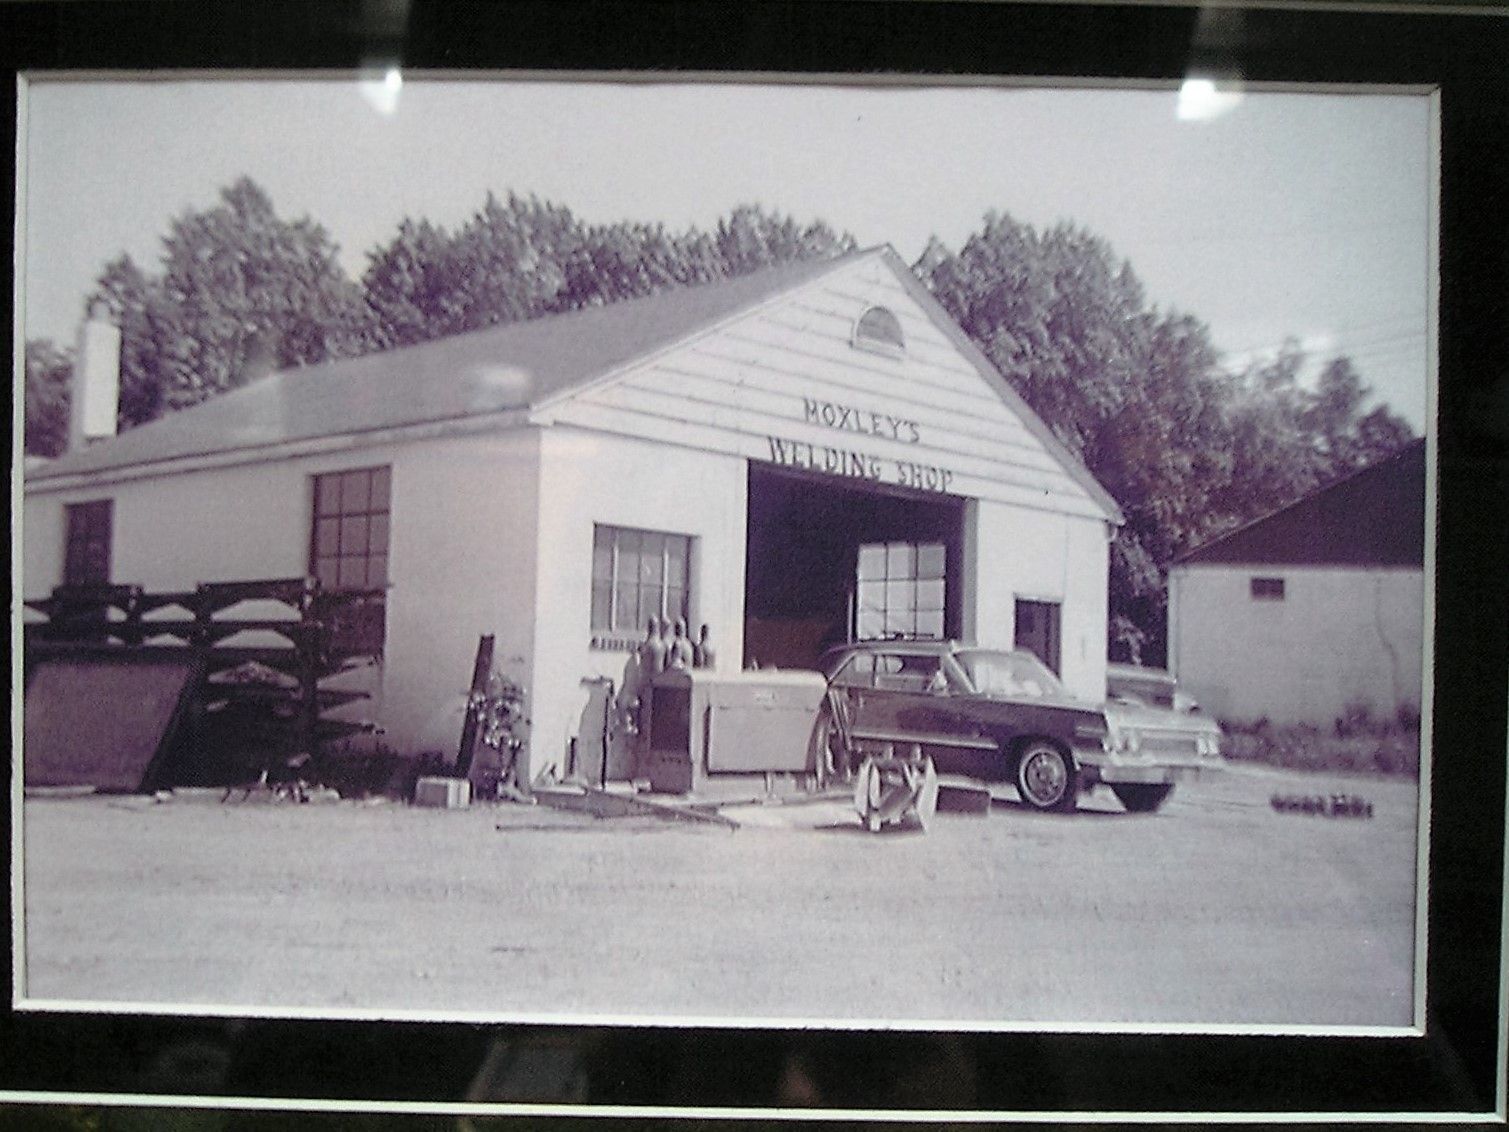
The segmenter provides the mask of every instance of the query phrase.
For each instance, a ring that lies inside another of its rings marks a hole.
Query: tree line
[[[1368,408],[1369,390],[1349,357],[1326,360],[1313,382],[1300,381],[1309,360],[1293,342],[1270,359],[1233,371],[1224,366],[1205,325],[1193,316],[1152,305],[1130,264],[1102,238],[1071,223],[1040,230],[993,212],[956,252],[934,240],[911,268],[981,350],[1120,503],[1128,521],[1111,546],[1109,647],[1114,658],[1160,663],[1165,652],[1166,566],[1178,553],[1308,494],[1323,483],[1384,457],[1413,438],[1409,425],[1386,406]],[[514,194],[487,197],[480,209],[456,229],[406,217],[388,241],[370,250],[359,281],[346,275],[327,229],[308,218],[284,219],[259,185],[244,177],[222,191],[215,206],[172,219],[154,271],[123,254],[105,265],[87,302],[102,300],[122,330],[120,428],[131,428],[272,372],[739,275],[781,262],[833,257],[855,248],[851,235],[752,205],[735,208],[707,231],[630,222],[591,226],[560,204]],[[70,349],[36,338],[25,349],[25,452],[56,456],[66,443]]]

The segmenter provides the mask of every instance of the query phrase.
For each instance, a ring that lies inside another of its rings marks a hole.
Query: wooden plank
[[[478,716],[469,703],[486,692],[488,682],[492,669],[494,649],[494,635],[488,634],[479,637],[469,691],[469,702],[463,725],[456,765],[456,774],[463,777],[469,774],[478,737]]]

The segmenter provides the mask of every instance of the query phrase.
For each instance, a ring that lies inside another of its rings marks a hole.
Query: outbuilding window
[[[390,513],[390,468],[376,467],[316,475],[314,479],[314,501],[310,561],[311,571],[326,589],[379,589],[387,586]]]
[[[944,635],[946,584],[946,548],[942,542],[896,542],[860,544],[857,557],[855,640],[892,638],[940,638]]]
[[[67,525],[63,581],[64,585],[79,585],[108,583],[110,576],[113,518],[113,501],[107,499],[69,505],[66,509]]]
[[[594,527],[591,627],[596,633],[631,633],[643,629],[651,616],[666,619],[689,619],[689,570],[691,538],[685,535],[600,525]]]
[[[1262,601],[1283,601],[1285,597],[1285,583],[1283,578],[1275,577],[1252,577],[1250,583],[1250,595],[1253,600]]]

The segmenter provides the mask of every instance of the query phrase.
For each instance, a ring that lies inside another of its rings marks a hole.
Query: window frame
[[[1013,648],[1030,652],[1057,678],[1062,680],[1062,623],[1063,601],[1017,595],[1014,599],[1013,616]],[[1044,657],[1022,640],[1022,613],[1034,609],[1050,615],[1046,646],[1050,656]]]
[[[309,574],[318,580],[322,589],[333,592],[386,590],[390,584],[392,517],[392,465],[384,464],[316,472],[310,476],[310,508],[308,557],[307,562]],[[345,497],[347,476],[367,475],[365,506],[346,510]],[[363,549],[359,554],[343,554],[347,521],[364,520]],[[360,559],[362,563],[362,579],[361,583],[341,581],[346,559]],[[333,522],[336,541],[334,554],[321,553],[322,522]],[[376,517],[383,520],[382,548],[380,554],[374,553],[372,545],[372,522]],[[328,484],[337,484],[335,510],[323,509]],[[382,507],[374,506],[379,473],[384,486]],[[334,563],[334,581],[327,581],[321,568],[322,563]],[[372,578],[373,559],[380,559],[382,564],[378,581]]]
[[[943,539],[912,540],[889,539],[883,541],[858,543],[855,548],[853,614],[850,627],[850,638],[854,641],[880,641],[899,639],[914,640],[943,640],[948,638],[948,611],[950,567],[949,543]],[[881,626],[880,635],[865,635],[862,631],[866,611],[865,592],[867,585],[877,585],[882,596],[878,609]],[[892,606],[893,586],[906,588],[905,612],[910,616],[911,631],[890,629],[892,612],[901,612],[901,605]],[[885,574],[878,578],[861,577],[861,564],[865,550],[881,550],[885,557]],[[904,547],[909,553],[910,571],[892,576],[893,551]],[[923,583],[941,583],[941,594],[937,606],[922,604]],[[941,560],[936,573],[922,574],[923,550],[941,552]],[[937,615],[937,634],[923,634],[917,629],[921,614]]]
[[[906,336],[900,318],[894,310],[881,304],[873,304],[865,308],[854,322],[850,337],[851,344],[854,348],[894,358],[904,357],[906,353]],[[865,321],[875,314],[885,316],[894,327],[896,340],[864,332]]]
[[[693,620],[694,596],[693,575],[696,538],[688,533],[632,527],[606,522],[593,522],[593,528],[588,628],[595,637],[637,634],[643,631],[650,616],[657,616],[664,624],[684,619],[689,631]],[[622,577],[621,568],[626,555],[624,543],[629,535],[641,544],[646,537],[662,540],[658,576],[648,582],[642,574],[642,552],[636,548],[636,576],[633,580]],[[634,616],[628,619],[620,613],[620,596],[626,586],[633,586],[636,598]],[[600,542],[606,535],[609,557],[607,578],[600,577],[598,571]],[[680,545],[681,578],[679,586],[671,583],[672,548]],[[655,605],[659,612],[645,612],[643,595],[652,589],[656,594]],[[679,609],[671,610],[671,594],[680,590]],[[600,622],[601,597],[606,597],[606,622]]]
[[[113,497],[75,502],[65,505],[64,540],[61,584],[68,586],[108,584],[112,573],[114,532]],[[76,567],[91,565],[89,545],[103,543],[103,571],[100,577],[86,576],[96,572]],[[98,524],[97,520],[102,514],[104,523]]]

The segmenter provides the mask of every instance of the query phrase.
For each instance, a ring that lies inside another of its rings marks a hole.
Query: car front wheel
[[[1173,791],[1173,784],[1145,784],[1121,783],[1112,785],[1111,789],[1128,812],[1137,813],[1148,813],[1155,812]]]
[[[1045,740],[1032,740],[1021,749],[1016,763],[1015,784],[1022,802],[1031,808],[1041,811],[1069,811],[1075,808],[1077,790],[1077,771],[1072,759],[1065,751]]]

